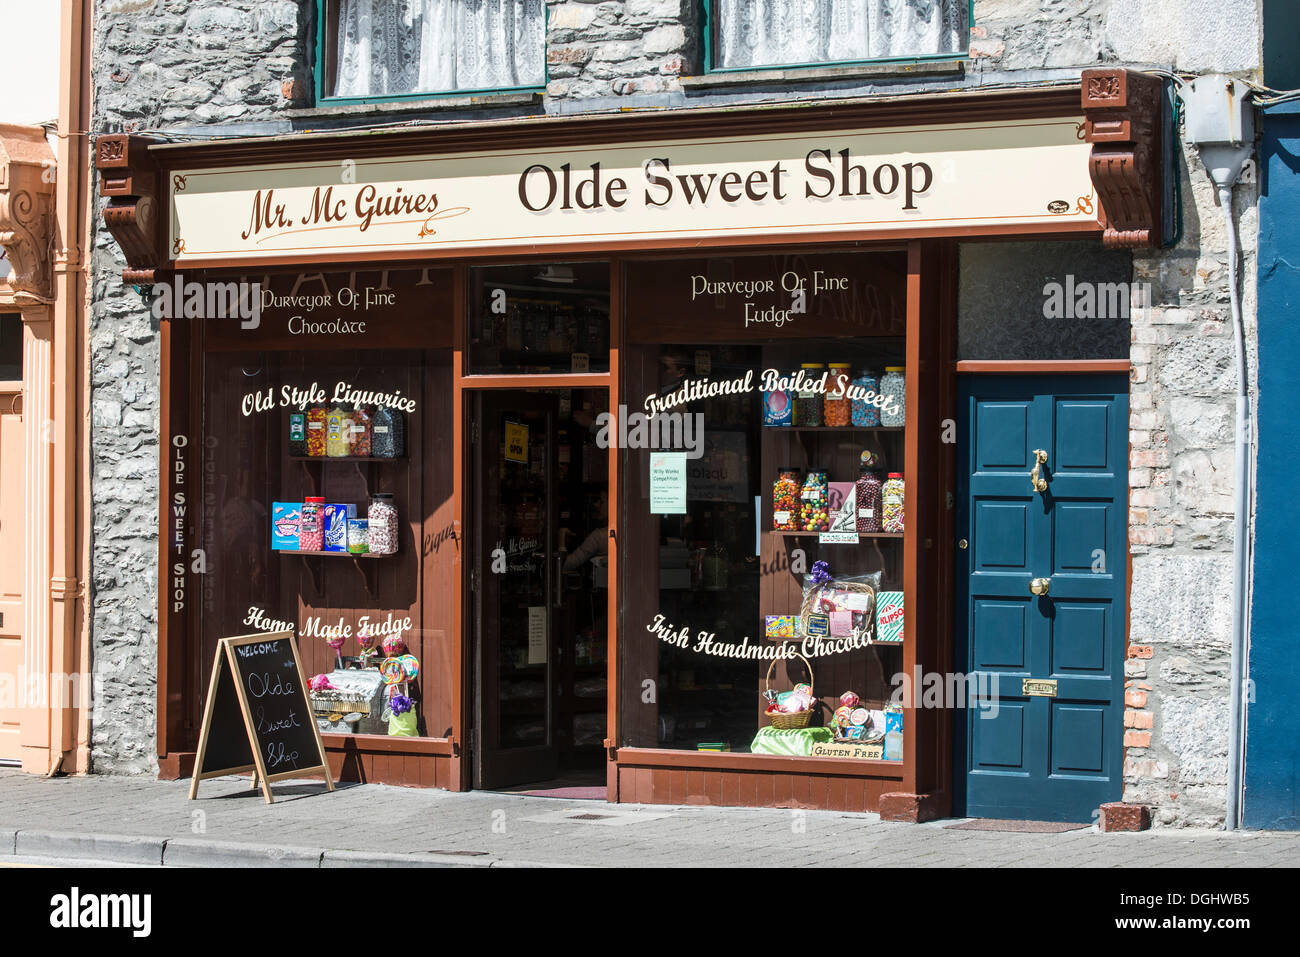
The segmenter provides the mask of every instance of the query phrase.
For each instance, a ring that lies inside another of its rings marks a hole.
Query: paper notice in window
[[[547,660],[547,619],[545,606],[529,606],[528,611],[528,664],[544,664]]]
[[[686,514],[686,452],[651,452],[649,459],[650,510],[652,514]]]

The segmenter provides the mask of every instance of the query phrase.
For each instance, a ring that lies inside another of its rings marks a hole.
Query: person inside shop
[[[595,505],[597,527],[592,529],[575,550],[567,554],[562,567],[565,573],[580,571],[587,562],[602,559],[608,554],[608,490],[602,490],[597,494]],[[562,529],[562,535],[565,540],[562,549],[567,547],[568,539],[576,536],[570,529]]]

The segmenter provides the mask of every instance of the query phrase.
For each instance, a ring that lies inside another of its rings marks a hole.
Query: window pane
[[[0,319],[0,381],[17,381],[23,378],[23,329],[21,315],[2,315]]]
[[[1110,250],[1095,242],[1068,241],[1020,243],[961,243],[958,327],[958,359],[971,360],[1128,359],[1131,345],[1130,311],[1150,301],[1148,285],[1133,281],[1133,258],[1130,250]]]
[[[894,58],[963,53],[968,44],[967,0],[763,0],[713,0],[715,68],[737,68]]]
[[[884,751],[886,731],[896,732],[898,716],[887,719],[893,676],[902,670],[902,635],[897,625],[879,627],[878,608],[900,607],[902,583],[902,513],[882,508],[885,478],[904,469],[903,408],[869,408],[868,396],[903,387],[905,257],[895,253],[754,256],[633,264],[627,268],[628,340],[619,352],[623,362],[621,510],[621,746],[811,754],[813,746],[847,742]],[[769,689],[786,703],[804,682],[813,685],[802,714],[775,720],[767,711]],[[846,691],[860,698],[857,729],[834,727]],[[777,494],[783,474],[798,472],[798,489],[789,501]],[[814,590],[806,578],[820,560],[833,580]],[[804,373],[807,390],[771,381]],[[806,724],[789,735],[771,731],[782,723]],[[833,387],[839,376],[852,390]]]
[[[475,268],[470,271],[470,374],[602,372],[609,371],[609,264],[595,263],[528,264]]]
[[[545,82],[545,5],[543,0],[330,0],[326,20],[327,67],[333,82],[325,84],[334,96],[397,96],[416,93],[537,86]]]
[[[382,275],[396,302],[366,311],[366,333],[329,338],[305,332],[288,348],[278,331],[289,313],[310,324],[336,320],[337,309],[268,308],[258,331],[242,331],[232,322],[221,339],[214,325],[203,365],[203,414],[200,428],[184,450],[187,473],[201,485],[187,505],[205,573],[190,575],[186,611],[197,602],[198,660],[206,670],[221,637],[294,627],[306,676],[327,675],[329,684],[310,691],[315,716],[323,732],[443,737],[454,720],[439,663],[450,653],[455,553],[452,487],[452,350],[436,343],[450,333],[414,318],[433,316],[445,278],[420,269],[393,270]],[[339,290],[359,285],[356,272],[312,275],[272,275],[263,290],[281,297],[324,288],[338,301]],[[390,687],[379,669],[379,660],[406,654],[422,665]],[[390,721],[392,687],[410,699],[414,708]]]

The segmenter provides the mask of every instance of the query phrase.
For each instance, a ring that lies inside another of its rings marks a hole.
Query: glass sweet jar
[[[398,514],[392,493],[375,493],[370,499],[367,512],[368,530],[368,547],[371,554],[386,555],[395,554],[398,546]]]
[[[801,491],[800,470],[795,468],[781,468],[773,487],[773,526],[775,530],[798,530],[801,512]]]

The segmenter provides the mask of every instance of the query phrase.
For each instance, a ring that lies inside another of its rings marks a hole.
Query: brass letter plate
[[[1026,696],[1036,696],[1057,697],[1057,681],[1053,679],[1022,679],[1022,694]]]

